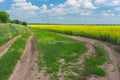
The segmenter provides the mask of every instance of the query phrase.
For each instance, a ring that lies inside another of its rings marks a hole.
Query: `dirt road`
[[[36,70],[37,64],[36,62],[38,54],[36,53],[38,53],[36,49],[35,40],[33,34],[29,37],[29,38],[26,45],[25,49],[22,56],[21,57],[21,58],[18,62],[14,70],[12,75],[10,76],[9,80],[37,80],[36,73],[37,75],[37,68]]]
[[[85,53],[87,54],[82,55],[79,59],[79,63],[82,63],[84,61],[84,57],[87,57],[85,56],[90,55],[95,52],[95,48],[94,45],[95,43],[99,43],[99,44],[103,45],[103,46],[108,53],[108,58],[109,60],[103,65],[102,66],[102,67],[107,70],[106,71],[107,73],[105,77],[98,77],[94,75],[91,76],[87,79],[90,80],[120,80],[120,73],[118,69],[119,69],[120,63],[120,47],[115,45],[113,45],[109,43],[93,39],[87,38],[76,36],[70,36],[68,35],[66,36],[71,38],[82,42],[85,43],[85,44],[88,49],[89,50]],[[9,80],[40,80],[38,79],[45,80],[49,80],[49,78],[47,77],[43,77],[45,76],[41,73],[38,73],[38,69],[36,61],[37,61],[38,54],[35,43],[34,35],[32,34],[29,38],[26,45],[24,52],[21,58],[18,62],[14,70],[12,75],[10,76]]]
[[[17,36],[13,38],[6,43],[4,45],[0,46],[0,57],[2,57],[8,50],[11,46],[17,39],[21,37],[21,35],[20,35],[18,36]]]
[[[118,46],[105,42],[93,39],[87,38],[76,36],[67,36],[71,38],[82,42],[85,43],[88,49],[88,53],[86,54],[90,55],[92,53],[90,52],[95,52],[95,49],[93,45],[96,43],[98,43],[102,45],[103,45],[103,46],[108,53],[108,59],[109,59],[103,66],[103,68],[105,68],[107,72],[107,75],[104,77],[98,77],[94,76],[94,75],[89,78],[88,80],[120,80],[120,71],[119,73],[120,65],[120,46]]]

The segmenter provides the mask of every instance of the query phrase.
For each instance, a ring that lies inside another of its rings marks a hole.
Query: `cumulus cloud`
[[[108,11],[103,11],[98,15],[103,16],[107,17],[106,16],[108,17],[111,16],[115,16],[114,12],[111,10],[106,10]]]
[[[54,4],[52,4],[48,5],[52,8],[48,9],[48,6],[44,4],[43,5],[39,7],[35,5],[31,5],[33,4],[30,2],[25,1],[27,0],[14,0],[14,4],[11,5],[11,10],[8,12],[12,12],[14,15],[14,13],[18,13],[22,15],[22,13],[28,13],[28,15],[34,15],[35,13],[42,14],[40,15],[45,14],[49,14],[50,16],[55,15],[64,15],[73,13],[77,13],[81,15],[89,15],[93,12],[86,12],[90,10],[91,10],[91,11],[97,8],[97,7],[94,6],[92,2],[92,0],[66,0],[64,3],[54,6]],[[24,19],[26,16],[25,14],[25,16]]]
[[[83,6],[86,8],[91,9],[96,9],[96,8],[91,1],[92,0],[84,0]]]
[[[47,10],[47,5],[43,4],[41,7],[42,10]]]
[[[27,2],[26,0],[14,0],[15,3],[11,5],[12,9],[27,10],[35,10],[39,9],[39,7],[34,5],[33,6],[31,2]]]
[[[104,10],[103,12],[102,10],[98,12],[97,11],[101,6],[102,5],[109,6],[107,7],[111,6],[115,6],[117,7],[114,10],[119,11],[120,11],[120,8],[118,7],[117,6],[120,5],[120,0],[93,0],[95,1],[91,0],[67,0],[63,3],[56,5],[52,4],[52,3],[48,5],[46,4],[40,5],[42,6],[34,5],[30,2],[29,2],[26,0],[14,0],[14,2],[11,6],[11,8],[8,12],[15,18],[17,18],[23,20],[28,18],[29,20],[32,17],[36,17],[37,19],[38,15],[40,17],[46,16],[51,19],[50,17],[55,17],[61,19],[62,19],[66,16],[68,16],[73,17],[70,15],[76,15],[80,17],[83,16],[113,16],[117,15],[113,12],[113,10],[110,10],[106,9],[106,11]]]
[[[31,5],[33,4],[30,2],[25,1],[27,0],[14,0],[14,2],[11,6],[11,9],[7,11],[13,16],[14,16],[19,19],[24,20],[26,18],[30,17],[37,14],[36,13],[35,11],[40,9],[39,8],[39,7],[35,5]]]
[[[92,2],[92,0],[68,0],[66,1],[62,4],[60,4],[56,6],[54,6],[50,11],[49,9],[50,14],[51,12],[53,16],[53,14],[56,15],[54,14],[58,15],[62,15],[73,14],[73,13],[83,15],[89,15],[92,13],[90,12],[86,12],[90,10],[92,11],[98,7],[95,7]]]
[[[0,0],[0,2],[4,2],[4,0]]]
[[[106,5],[109,6],[116,6],[120,5],[120,0],[96,0],[95,3],[100,4]]]
[[[82,4],[77,3],[80,1],[74,0],[67,0],[64,5],[69,5],[78,7]]]
[[[63,4],[66,6],[70,6],[78,8],[78,7],[81,8],[96,9],[94,8],[96,8],[93,4],[91,0],[68,0]]]

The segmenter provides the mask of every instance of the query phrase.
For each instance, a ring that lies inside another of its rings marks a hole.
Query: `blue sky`
[[[24,21],[26,21],[30,23],[55,23],[72,24],[120,24],[120,0],[0,0],[0,10],[4,10],[7,11],[10,15],[11,19],[18,19]]]

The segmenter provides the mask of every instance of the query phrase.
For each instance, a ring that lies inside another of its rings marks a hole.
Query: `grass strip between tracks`
[[[96,55],[92,55],[86,58],[84,63],[85,65],[85,71],[86,69],[85,74],[87,75],[96,74],[94,75],[101,76],[105,76],[106,73],[104,69],[100,67],[100,66],[104,64],[107,59],[107,55],[106,57],[107,53],[107,52],[103,47],[103,46],[99,44],[95,44],[96,50]]]
[[[44,69],[45,66],[46,68],[47,73],[53,73],[59,71],[60,66],[61,64],[60,65],[60,60],[64,60],[61,62],[66,64],[67,63],[76,61],[80,56],[82,54],[87,50],[85,46],[82,42],[77,41],[64,36],[62,36],[56,33],[52,32],[50,32],[38,29],[33,29],[33,31],[35,34],[35,38],[37,39],[37,43],[38,49],[40,53],[38,62],[39,70]]]
[[[26,43],[27,40],[30,35],[29,31],[28,33],[26,33],[20,38],[16,40],[10,48],[7,53],[0,58],[0,80],[8,80],[8,79],[13,71],[15,66],[17,62],[20,58],[24,50]]]

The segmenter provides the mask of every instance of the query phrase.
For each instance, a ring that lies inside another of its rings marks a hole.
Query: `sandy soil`
[[[11,46],[17,39],[21,37],[21,35],[20,35],[18,36],[17,36],[13,38],[6,43],[4,45],[0,46],[0,57],[2,57],[8,50]]]
[[[88,48],[88,53],[86,54],[90,54],[90,53],[95,51],[94,47],[91,45],[94,45],[94,43],[98,43],[104,46],[105,50],[108,52],[108,56],[109,60],[103,65],[103,68],[105,68],[107,72],[107,75],[104,77],[100,77],[94,76],[94,75],[87,79],[90,80],[120,80],[120,74],[119,70],[120,62],[120,47],[106,42],[93,39],[87,38],[76,36],[67,36],[69,37],[79,41],[81,41],[85,43],[86,43],[86,45]]]

